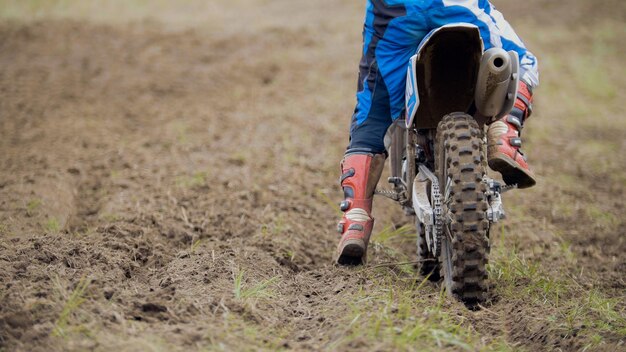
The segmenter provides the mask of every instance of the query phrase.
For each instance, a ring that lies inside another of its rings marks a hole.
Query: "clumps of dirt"
[[[239,59],[277,45],[287,32],[276,30],[277,36],[250,38],[204,38],[192,31],[170,34],[149,25],[117,28],[80,23],[44,21],[26,25],[10,23],[1,25],[4,67],[0,87],[9,97],[1,102],[5,116],[0,124],[2,134],[13,137],[2,141],[3,158],[0,260],[7,264],[1,276],[0,345],[33,347],[55,342],[55,337],[73,332],[61,330],[70,318],[87,330],[104,325],[109,332],[121,333],[129,320],[144,325],[159,334],[176,327],[182,345],[193,344],[209,326],[222,324],[207,317],[231,314],[260,325],[282,325],[284,316],[303,315],[303,308],[294,309],[292,300],[253,307],[233,297],[234,279],[241,272],[244,291],[271,279],[273,296],[292,292],[287,283],[303,270],[312,269],[330,261],[329,239],[324,226],[311,226],[311,220],[329,211],[325,205],[306,205],[310,191],[301,184],[285,185],[288,169],[258,177],[258,170],[272,168],[275,162],[232,153],[231,145],[245,146],[249,137],[238,132],[249,118],[244,115],[222,116],[233,107],[225,90],[248,81],[270,87],[266,70],[238,65]],[[254,155],[271,155],[275,144],[258,141]],[[246,295],[265,295],[269,287]],[[276,66],[269,72],[276,77]],[[53,216],[57,222],[46,223]]]

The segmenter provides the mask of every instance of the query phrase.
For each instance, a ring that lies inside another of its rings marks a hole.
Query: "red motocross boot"
[[[365,264],[368,245],[374,222],[371,215],[373,195],[384,165],[385,158],[384,154],[362,154],[355,153],[346,155],[341,163],[341,184],[345,197],[340,206],[344,214],[338,225],[338,231],[342,236],[337,248],[336,262],[341,265],[358,265]]]
[[[526,83],[520,81],[517,98],[511,114],[492,123],[489,127],[487,137],[488,142],[487,145],[488,163],[490,168],[501,173],[504,181],[507,185],[517,184],[519,189],[533,187],[536,183],[535,176],[530,169],[525,157],[520,149],[521,145],[520,133],[524,122],[530,115],[532,111],[532,93]]]

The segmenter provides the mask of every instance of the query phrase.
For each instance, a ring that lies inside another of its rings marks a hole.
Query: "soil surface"
[[[404,349],[398,345],[366,345],[350,327],[352,309],[369,294],[385,294],[389,282],[422,282],[415,274],[383,263],[415,260],[414,239],[382,241],[384,234],[412,222],[390,200],[376,200],[377,223],[367,268],[348,269],[332,266],[339,203],[338,164],[346,144],[360,44],[361,4],[340,3],[333,11],[302,1],[277,1],[283,5],[302,8],[294,18],[281,5],[269,5],[275,16],[261,23],[253,22],[254,9],[242,10],[241,20],[223,32],[202,25],[186,26],[155,18],[125,21],[97,21],[76,16],[67,18],[3,19],[0,26],[0,350],[83,350],[234,349],[279,348],[299,350],[339,349]],[[567,127],[555,92],[552,101],[538,99],[535,127],[529,127],[529,155],[543,184],[532,190],[504,197],[512,212],[501,231],[522,257],[550,275],[575,278],[574,283],[620,302],[613,308],[623,320],[626,283],[625,163],[625,125]],[[515,300],[494,288],[505,284],[495,278],[486,309],[473,312],[447,299],[442,307],[486,342],[499,337],[514,350],[580,350],[588,341],[559,331],[543,319],[545,308],[522,293],[523,279],[512,282],[521,292]],[[608,329],[597,334],[603,340],[596,349],[624,349],[625,332]],[[543,42],[539,33],[531,36],[540,54],[555,53],[571,43],[560,36]],[[439,303],[440,284],[427,282],[419,294],[429,306]],[[590,146],[595,141],[609,141],[609,152],[597,158]],[[534,23],[512,0],[503,4],[503,11],[524,13],[519,22]],[[566,5],[531,0],[532,7],[547,3],[556,16]],[[545,89],[555,91],[559,76],[546,74]],[[598,13],[619,23],[624,13],[619,1],[617,14]],[[549,29],[570,27],[575,19],[561,19]],[[617,100],[624,91],[623,81],[618,83]],[[531,23],[524,25],[522,33],[532,33]],[[598,163],[588,166],[585,152]],[[611,42],[624,54],[619,38]],[[567,184],[553,180],[568,174]],[[544,136],[541,130],[564,132]],[[582,10],[595,1],[579,2]],[[496,238],[494,248],[505,245]],[[264,1],[254,1],[257,11]],[[321,1],[328,8],[336,2]]]

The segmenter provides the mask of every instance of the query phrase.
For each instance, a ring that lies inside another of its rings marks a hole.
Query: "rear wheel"
[[[463,113],[453,113],[444,117],[438,127],[436,141],[435,163],[436,171],[444,197],[444,216],[445,222],[441,256],[441,271],[448,293],[457,297],[471,308],[486,300],[487,280],[486,264],[489,247],[488,234],[489,223],[486,217],[488,204],[485,196],[486,186],[482,181],[485,174],[486,164],[482,151],[483,147],[482,131],[472,117]]]

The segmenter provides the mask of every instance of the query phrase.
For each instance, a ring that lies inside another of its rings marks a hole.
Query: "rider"
[[[474,24],[478,27],[486,49],[497,47],[516,51],[520,58],[520,84],[514,108],[510,114],[490,124],[487,135],[488,142],[488,164],[494,170],[500,172],[506,184],[517,184],[519,188],[528,188],[537,183],[520,149],[521,145],[520,132],[525,121],[531,114],[532,90],[539,82],[536,58],[525,47],[510,25],[488,0],[368,0],[363,35],[363,50],[360,65],[356,108],[352,117],[349,146],[341,163],[341,184],[345,199],[340,205],[344,214],[338,225],[338,231],[342,236],[337,249],[336,259],[339,264],[364,264],[368,244],[374,221],[371,215],[373,194],[382,172],[386,154],[383,138],[389,126],[403,114],[406,66],[422,39],[432,30],[447,24],[461,22]]]

